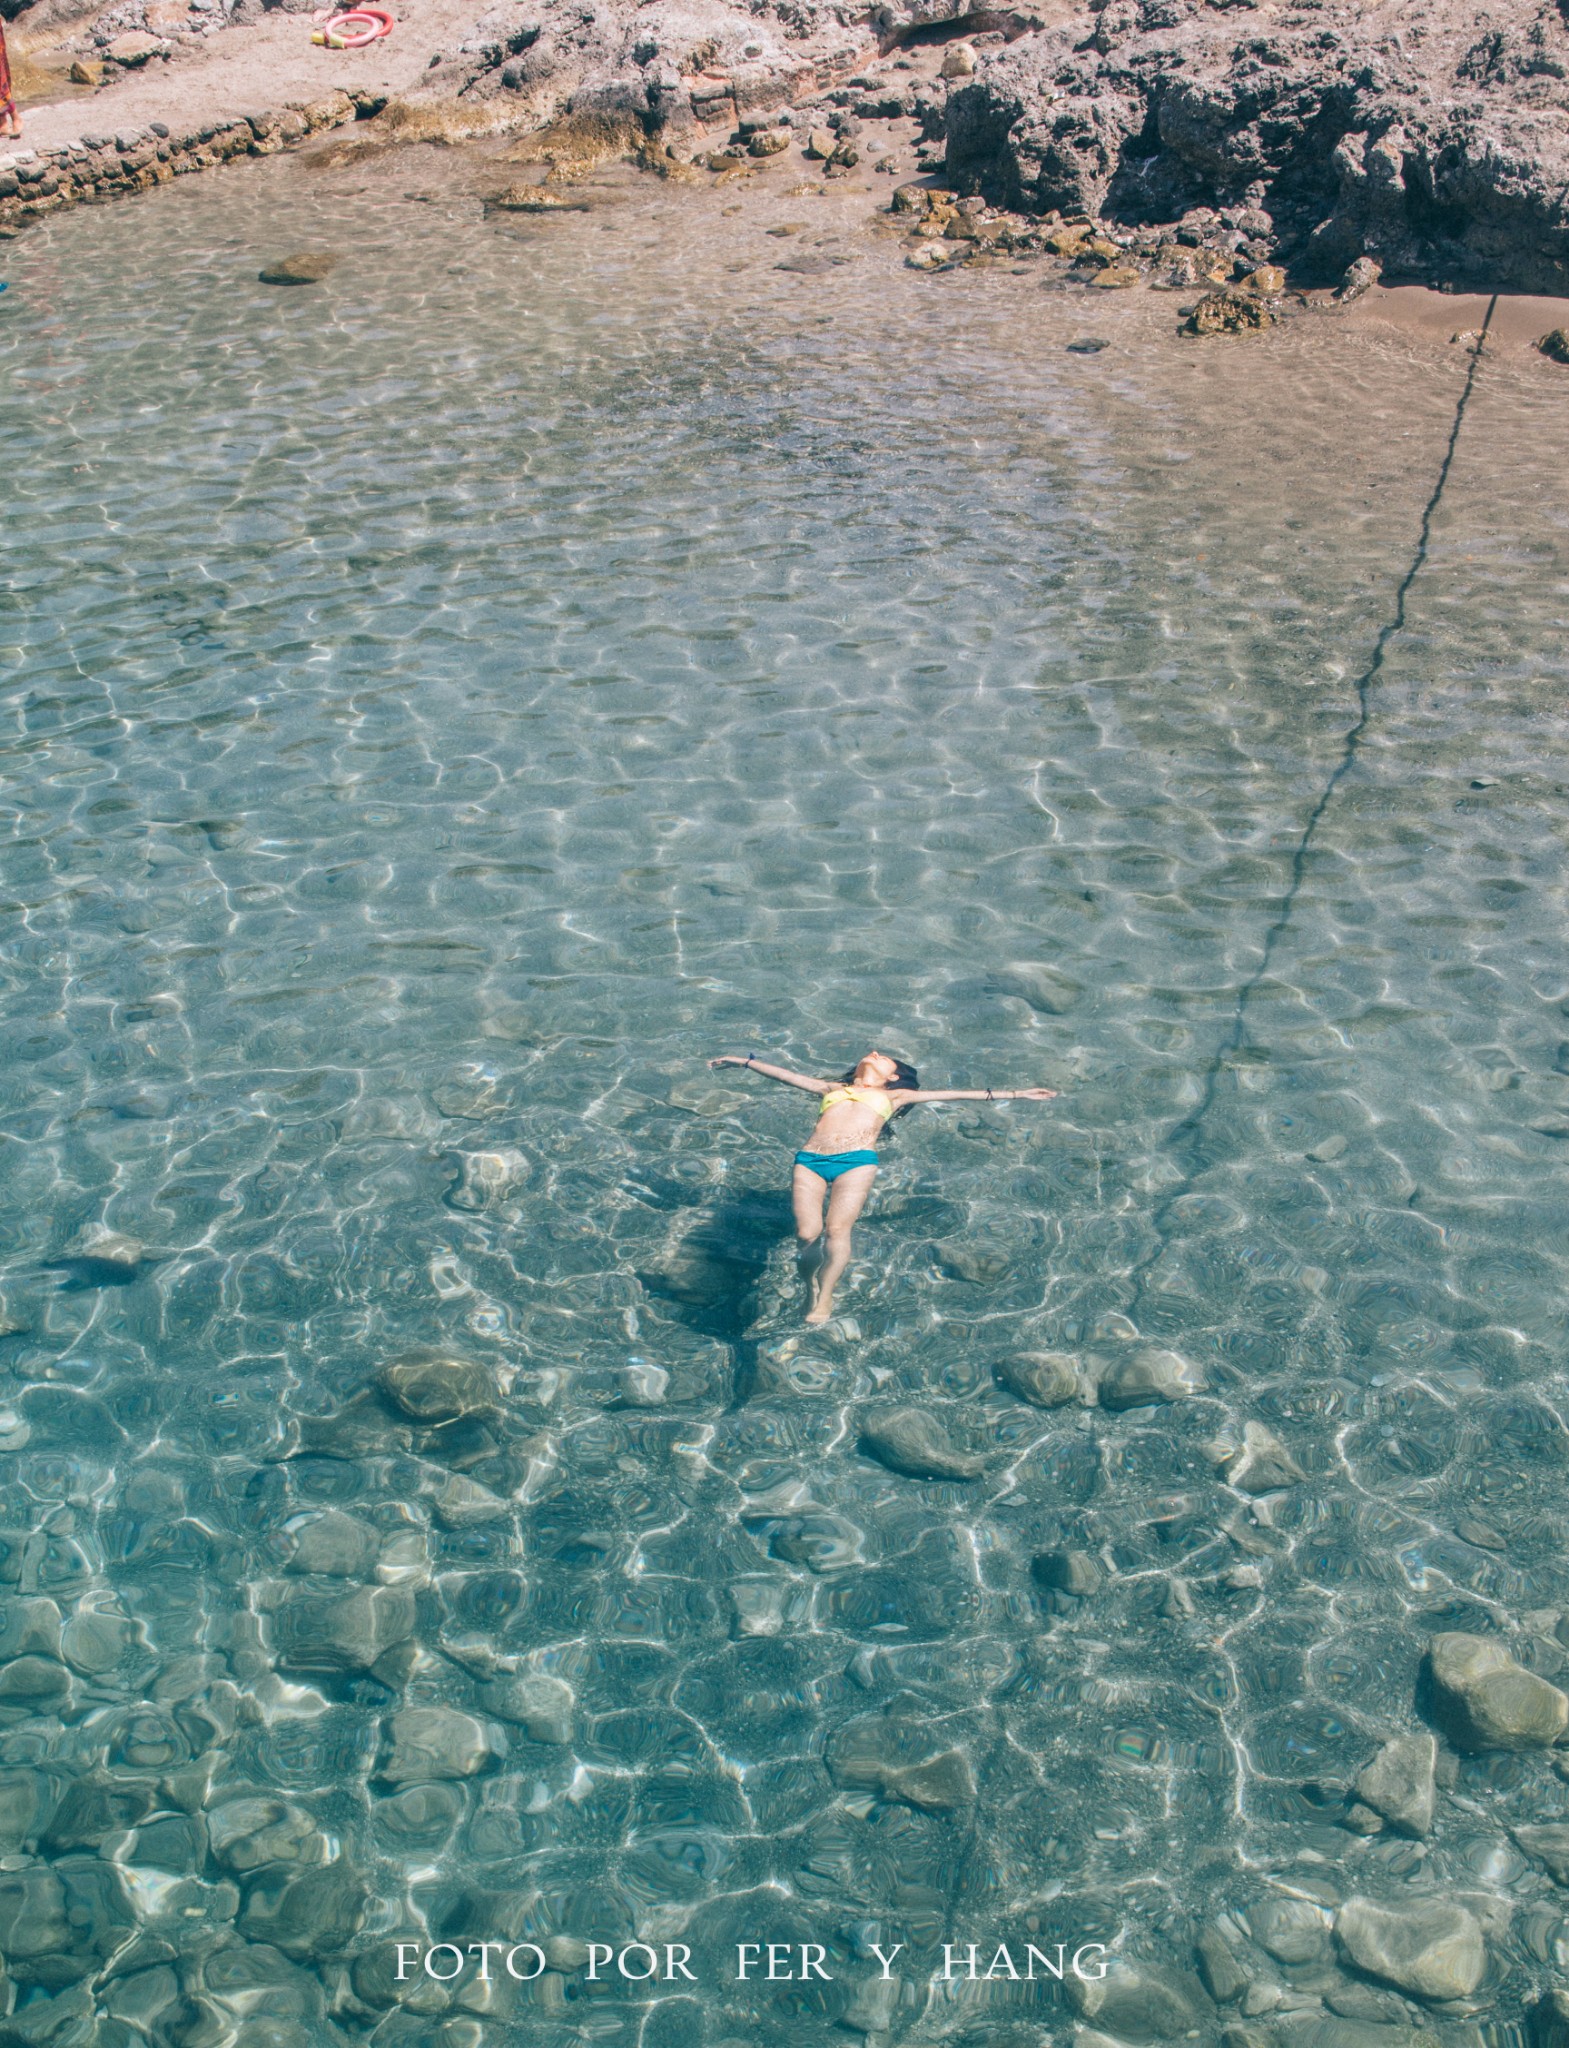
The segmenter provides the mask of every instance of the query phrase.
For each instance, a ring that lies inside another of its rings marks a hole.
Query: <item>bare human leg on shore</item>
[[[0,139],[20,139],[22,132],[22,122],[15,98],[3,25],[0,25]]]

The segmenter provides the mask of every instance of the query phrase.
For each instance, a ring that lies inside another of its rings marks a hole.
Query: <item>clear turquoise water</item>
[[[1541,1756],[1461,1758],[1426,1843],[1348,1832],[1341,1791],[1412,1711],[1422,1645],[1439,1627],[1496,1631],[1547,1676],[1565,1663],[1564,1309],[1566,615],[1563,373],[1520,353],[1484,360],[1424,569],[1236,1050],[1220,1059],[1412,550],[1465,376],[1463,354],[1367,327],[1293,328],[1237,351],[1178,345],[1169,300],[1086,308],[1027,274],[920,278],[835,216],[823,275],[776,273],[781,247],[711,199],[631,190],[599,212],[520,227],[482,221],[461,167],[413,157],[386,178],[275,163],[62,221],[8,249],[0,341],[5,476],[3,1255],[7,1635],[68,1676],[0,1700],[1,1884],[43,1925],[51,1869],[78,1918],[13,1969],[32,2022],[94,2010],[97,2042],[806,2043],[848,2023],[905,2040],[1030,2041],[1071,2021],[1052,1988],[927,1993],[939,1941],[1098,1938],[1178,1981],[1207,2040],[1223,2021],[1187,1973],[1205,1919],[1277,1898],[1464,1896],[1489,1919],[1489,1976],[1441,2039],[1500,2044],[1569,1952],[1561,1896],[1507,1832],[1569,1811],[1569,1789]],[[832,1072],[872,1042],[917,1058],[929,1085],[1057,1086],[1052,1105],[922,1111],[900,1125],[829,1334],[800,1329],[784,1186],[811,1104],[703,1062],[751,1047]],[[529,1993],[398,1996],[346,1964],[414,1937],[689,1941],[705,1981],[671,1996],[554,1974]],[[999,1359],[1051,1348],[1094,1378],[1148,1344],[1179,1353],[1201,1390],[1162,1408],[1028,1407],[994,1382]],[[507,1391],[489,1418],[425,1435],[369,1392],[379,1367],[421,1346],[480,1362]],[[466,1779],[387,1778],[387,1718],[408,1705],[451,1705],[487,1724],[485,1767]],[[857,1452],[861,1420],[902,1399],[985,1460],[972,1483],[902,1478]],[[418,1612],[374,1670],[322,1664],[320,1606],[365,1583],[404,1589]],[[875,1793],[854,1760],[967,1754],[979,1796],[934,1813]],[[1256,1504],[1226,1486],[1209,1445],[1251,1419],[1276,1432],[1306,1476]],[[284,1798],[316,1825],[249,1868],[215,1853],[240,1796]],[[823,1941],[832,1985],[735,1985],[735,1941]],[[326,285],[269,293],[257,264],[302,243],[344,252]],[[1251,1966],[1309,2014],[1351,1979],[1253,1951]],[[1100,1561],[1094,1595],[1042,1597],[1029,1560],[1068,1547]],[[852,2006],[874,1940],[907,1943],[900,2004]],[[276,1887],[315,1857],[329,1874],[272,1946]],[[128,1797],[113,1827],[58,1817],[76,1782]],[[506,1681],[545,1676],[560,1714],[518,1718]],[[348,1547],[316,1574],[302,1530]],[[87,1975],[146,1923],[114,1977]]]

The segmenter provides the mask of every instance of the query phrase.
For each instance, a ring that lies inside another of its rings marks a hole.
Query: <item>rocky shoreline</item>
[[[348,94],[333,93],[307,106],[252,114],[227,122],[208,122],[190,133],[176,135],[164,121],[110,136],[87,135],[77,142],[0,156],[0,226],[21,226],[68,205],[85,200],[103,200],[151,189],[156,185],[242,158],[275,154],[315,134],[355,119],[362,110]]]
[[[1356,289],[1379,274],[1442,287],[1569,295],[1569,21],[1560,5],[1517,0],[1483,10],[1371,10],[1307,0],[1282,8],[1195,0],[1105,0],[1087,9],[961,12],[962,0],[886,0],[851,11],[816,0],[786,0],[745,12],[712,0],[590,7],[567,0],[501,0],[454,33],[451,13],[402,48],[415,86],[397,95],[350,87],[264,113],[122,127],[96,114],[128,89],[112,83],[72,110],[87,131],[0,159],[0,226],[18,226],[76,198],[105,198],[244,155],[265,154],[357,117],[385,138],[540,133],[558,160],[622,154],[660,169],[747,170],[798,145],[825,175],[908,147],[949,198],[925,204],[921,235],[950,245],[924,263],[962,259],[988,238],[1027,237],[1092,267],[1108,286],[1122,273],[1251,296],[1224,316],[1244,326],[1280,294],[1269,274],[1286,270],[1297,285]],[[242,49],[266,11],[246,0],[213,17],[213,0],[188,0],[204,31],[146,47],[159,0],[124,0],[101,15],[59,26],[54,58],[110,80],[157,57],[171,80],[216,44]]]

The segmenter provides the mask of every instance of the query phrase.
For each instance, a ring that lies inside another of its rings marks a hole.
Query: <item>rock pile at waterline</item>
[[[587,9],[558,0],[500,0],[433,54],[423,87],[387,117],[418,140],[418,107],[461,109],[463,124],[577,135],[588,152],[657,148],[704,161],[727,136],[738,165],[781,153],[792,138],[838,170],[877,150],[880,123],[917,123],[931,168],[957,193],[1020,212],[1136,229],[1200,222],[1190,239],[1244,250],[1254,266],[1285,263],[1297,282],[1333,283],[1360,261],[1423,283],[1569,293],[1569,21],[1559,5],[1512,0],[1481,15],[1450,2],[1420,12],[1310,3],[1271,11],[1204,0],[1110,0],[1089,8],[965,14],[956,0],[893,0],[850,11],[814,0],[745,9],[710,0],[660,0]],[[106,169],[69,153],[0,157],[0,219],[55,197],[102,196],[147,182],[231,152],[198,135],[180,152],[155,135]],[[130,0],[78,34],[84,63],[135,33],[139,6]],[[176,67],[210,35],[168,42],[169,69]],[[1260,323],[1247,305],[1214,314],[1231,326]],[[936,42],[949,46],[941,63],[900,61]],[[257,0],[241,0],[228,17],[240,36]]]

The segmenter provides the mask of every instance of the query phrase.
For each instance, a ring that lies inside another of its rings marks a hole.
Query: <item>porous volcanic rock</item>
[[[1178,222],[1194,208],[1217,209],[1237,237],[1269,242],[1293,265],[1331,281],[1364,254],[1390,272],[1548,293],[1569,291],[1569,18],[1546,0],[1505,0],[1486,15],[1448,0],[1423,8],[1287,5],[1267,13],[1191,0],[1110,0],[1082,16],[1021,37],[989,57],[948,95],[944,117],[949,182],[1008,206],[1136,222]]]

